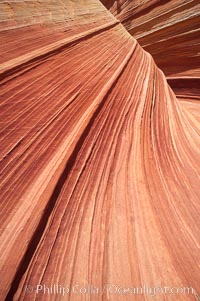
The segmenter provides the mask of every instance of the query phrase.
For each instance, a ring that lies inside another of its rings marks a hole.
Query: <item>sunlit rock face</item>
[[[134,1],[136,14],[132,15],[131,1],[109,1],[106,8],[97,0],[73,1],[4,1],[0,2],[1,76],[1,134],[0,157],[1,172],[0,235],[0,300],[36,300],[40,301],[65,300],[123,300],[152,300],[152,295],[130,291],[124,295],[121,288],[116,294],[113,287],[109,290],[108,284],[126,289],[146,287],[191,288],[189,292],[176,294],[158,293],[153,298],[160,301],[169,299],[173,301],[199,300],[199,249],[200,235],[199,214],[200,210],[199,169],[199,93],[196,85],[188,87],[178,80],[186,73],[171,63],[174,43],[158,46],[163,37],[157,16],[155,41],[148,24],[142,29],[141,20],[147,22],[150,7],[155,9],[155,15],[165,6],[170,16],[170,3],[175,3],[182,19],[191,20],[181,6],[195,5],[194,1],[180,2],[178,7],[178,1],[162,1],[163,7],[156,1]],[[166,41],[175,38],[195,55],[191,45],[196,36],[189,33],[192,29],[177,24],[177,34],[168,32]],[[134,21],[139,28],[135,35],[141,44],[142,37],[146,38],[145,49],[150,51],[164,72],[159,69],[149,53],[145,51],[125,28],[132,33]],[[185,58],[182,62],[188,77],[198,80],[197,65],[190,65]],[[164,74],[171,76],[170,80],[178,99],[168,84]],[[161,54],[166,53],[169,45],[169,55],[164,61]],[[192,55],[183,51],[184,58]],[[179,58],[181,53],[174,50]]]

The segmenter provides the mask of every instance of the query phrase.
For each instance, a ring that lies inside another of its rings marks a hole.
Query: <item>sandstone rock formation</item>
[[[136,20],[139,28],[143,10],[152,12],[150,4],[155,8],[155,14],[160,13],[156,6],[158,1],[143,2],[135,1],[138,7],[135,18],[132,12],[121,9],[120,2],[109,1],[111,13],[98,0],[62,1],[9,1],[0,2],[1,72],[1,168],[0,181],[1,185],[0,290],[0,300],[71,300],[153,300],[149,294],[113,294],[107,290],[97,294],[69,292],[65,295],[35,290],[38,285],[59,285],[71,288],[79,284],[79,288],[92,285],[101,289],[106,284],[112,284],[124,288],[147,286],[152,287],[193,287],[193,294],[184,293],[171,295],[157,294],[154,300],[199,300],[199,243],[200,239],[199,168],[199,91],[197,86],[199,73],[197,64],[190,65],[186,58],[182,61],[184,72],[169,63],[174,49],[166,41],[159,49],[159,31],[153,40],[151,34],[141,26],[141,33],[146,40],[145,48],[153,54],[167,76],[178,98],[168,84],[164,74],[156,65],[152,58],[125,29],[123,25],[132,33],[125,20],[131,16],[130,27]],[[186,40],[186,48],[190,47],[195,54],[197,33],[190,28],[180,33],[180,46]],[[161,53],[167,53],[168,45],[171,51],[166,62]],[[129,7],[133,1],[124,1],[125,7]],[[179,76],[186,76],[180,84]],[[111,9],[117,6],[117,15]]]
[[[182,98],[184,95],[185,101],[194,101],[193,105],[195,105],[195,100],[199,99],[200,89],[200,31],[199,27],[200,17],[200,4],[198,0],[161,0],[128,1],[122,0],[113,0],[115,1],[101,0],[105,5],[117,19],[119,19],[129,32],[135,37],[142,47],[152,55],[156,63],[167,76],[168,82],[178,96]]]

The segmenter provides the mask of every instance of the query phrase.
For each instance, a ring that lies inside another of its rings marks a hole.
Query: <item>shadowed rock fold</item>
[[[97,294],[85,293],[76,293],[79,288],[93,285],[101,290],[107,283],[123,288],[144,287],[189,287],[193,293],[170,294],[156,294],[154,300],[199,300],[199,244],[200,240],[199,167],[199,79],[198,58],[193,62],[199,43],[197,15],[198,1],[161,1],[129,1],[100,1],[95,0],[75,1],[2,1],[0,21],[1,51],[0,67],[1,79],[1,128],[0,161],[1,170],[0,237],[0,300],[36,300],[40,301],[65,300],[75,301],[92,300],[153,300],[149,294],[112,294],[106,290]],[[64,297],[58,293],[50,294],[35,290],[37,286],[59,285],[72,288]],[[131,34],[137,39],[147,52],[141,47]],[[148,52],[152,54],[161,71]]]

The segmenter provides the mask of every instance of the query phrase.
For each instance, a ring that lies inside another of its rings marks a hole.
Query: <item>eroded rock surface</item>
[[[160,286],[177,287],[193,287],[195,294],[178,294],[178,300],[197,300],[199,292],[199,199],[199,115],[198,90],[193,89],[192,101],[186,86],[181,87],[182,94],[176,90],[177,98],[169,86],[163,73],[156,65],[150,54],[144,51],[138,43],[119,22],[125,19],[123,11],[117,13],[118,21],[98,0],[81,1],[4,1],[0,4],[2,12],[0,26],[1,46],[1,145],[0,149],[1,169],[1,199],[0,276],[1,300],[129,300],[152,300],[151,295],[115,294],[76,294],[72,291],[66,295],[37,293],[35,287],[40,284],[49,286],[59,284],[67,287],[92,285],[102,289],[106,283],[122,287]],[[154,300],[167,300],[168,296],[159,293]],[[177,301],[177,295],[171,295],[170,300]],[[34,289],[27,291],[27,286]]]

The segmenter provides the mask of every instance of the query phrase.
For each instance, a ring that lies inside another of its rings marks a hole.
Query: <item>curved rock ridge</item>
[[[160,0],[130,1],[120,0],[110,1],[102,0],[102,2],[113,14],[138,41],[144,49],[151,53],[156,63],[166,75],[169,83],[177,95],[183,96],[185,94],[190,98],[196,97],[200,95],[200,32],[199,26],[200,20],[200,4],[198,0],[174,0],[166,1]]]
[[[0,164],[1,168],[0,237],[0,300],[17,300],[68,300],[72,301],[81,300],[128,300],[152,300],[151,294],[112,294],[107,290],[96,294],[78,293],[71,288],[93,286],[102,289],[107,284],[116,285],[122,288],[143,287],[188,287],[192,293],[175,295],[157,294],[154,300],[196,300],[200,299],[199,282],[200,205],[199,174],[200,159],[199,152],[199,117],[198,90],[193,89],[192,101],[188,102],[192,95],[186,88],[176,85],[178,100],[168,84],[163,72],[156,66],[152,58],[98,0],[72,1],[49,1],[1,1],[1,9],[1,59],[1,129]],[[41,289],[37,291],[37,284],[42,288],[57,285],[71,289],[64,296],[57,292],[46,293]]]

